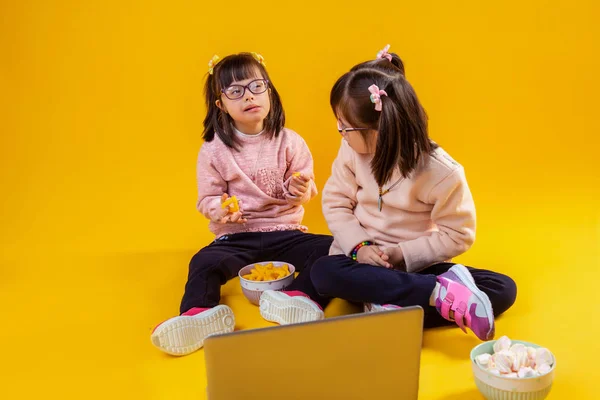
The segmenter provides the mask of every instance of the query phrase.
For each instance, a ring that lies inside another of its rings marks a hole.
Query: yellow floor
[[[168,356],[156,350],[149,341],[149,335],[154,325],[176,313],[186,275],[187,262],[193,251],[167,253],[75,255],[58,253],[3,255],[1,284],[2,324],[0,340],[3,345],[0,399],[36,398],[87,399],[95,398],[202,399],[205,392],[205,376],[203,351],[181,358]],[[563,226],[554,234],[541,225],[528,230],[527,241],[520,243],[512,254],[489,250],[493,245],[481,245],[483,251],[495,255],[490,258],[478,251],[461,259],[465,263],[490,265],[515,277],[519,287],[518,301],[510,311],[497,321],[497,333],[547,346],[555,353],[557,360],[556,380],[550,399],[597,399],[597,342],[599,334],[597,319],[597,224],[590,220],[578,226]],[[421,367],[421,399],[480,399],[472,379],[468,358],[469,350],[479,342],[473,335],[464,335],[460,330],[443,328],[426,332]],[[249,304],[240,292],[238,280],[232,280],[223,289],[224,300],[235,312],[238,329],[268,326],[259,316],[257,308]],[[336,301],[326,310],[328,316],[357,311],[343,301]],[[520,234],[506,230],[506,235]]]
[[[372,58],[387,43],[404,59],[408,77],[429,115],[431,136],[464,166],[478,211],[477,241],[459,262],[506,273],[516,280],[519,292],[515,307],[497,321],[497,333],[547,346],[557,357],[556,381],[550,399],[598,399],[599,322],[600,172],[600,117],[599,1],[590,0],[418,2],[383,1],[376,4],[386,18],[375,18],[370,3],[343,0],[291,2],[264,0],[260,5],[260,23],[253,23],[247,2],[193,1],[178,2],[102,0],[0,1],[0,322],[0,399],[204,399],[205,375],[202,351],[182,359],[167,356],[154,349],[148,338],[153,326],[177,312],[191,255],[210,240],[205,221],[195,210],[195,164],[205,112],[202,89],[210,57],[244,51],[261,52],[285,105],[286,125],[304,137],[315,158],[316,185],[322,190],[341,140],[329,104],[329,92],[336,79],[355,64]],[[421,399],[478,399],[467,356],[478,340],[457,330],[445,328],[426,332],[421,371]],[[224,289],[224,301],[234,309],[238,329],[268,326],[231,281]],[[327,232],[318,198],[308,204],[305,222],[313,232]],[[325,311],[330,315],[354,311],[338,301]],[[232,9],[232,18],[219,18]]]

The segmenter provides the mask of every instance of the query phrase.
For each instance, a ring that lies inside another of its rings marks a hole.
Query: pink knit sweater
[[[283,230],[307,230],[301,224],[304,213],[303,205],[317,194],[314,177],[312,156],[304,140],[294,131],[284,128],[277,138],[267,139],[264,134],[248,135],[235,131],[242,145],[239,152],[226,146],[217,136],[210,142],[205,142],[200,149],[197,163],[198,209],[210,222],[209,227],[216,237],[241,232],[263,232]],[[221,206],[220,198],[223,193],[238,197],[247,222],[243,224],[233,223],[220,223],[217,212]],[[310,188],[304,197],[298,198],[291,195],[287,189],[293,172],[300,172],[305,176],[311,178]]]
[[[436,263],[446,261],[466,251],[474,243],[476,222],[475,207],[463,168],[439,147],[432,155],[425,158],[408,179],[402,179],[399,171],[395,172],[390,181],[383,186],[383,191],[399,181],[393,189],[383,196],[383,210],[378,210],[378,186],[371,172],[370,163],[373,155],[361,155],[352,150],[347,142],[343,142],[332,168],[332,173],[323,190],[323,212],[334,238],[330,254],[349,254],[358,243],[369,240],[382,247],[400,246],[409,272],[417,271]]]

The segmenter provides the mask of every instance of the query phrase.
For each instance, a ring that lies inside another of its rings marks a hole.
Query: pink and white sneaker
[[[282,325],[320,320],[324,318],[324,314],[322,308],[307,295],[299,291],[277,291],[267,290],[262,293],[259,304],[261,315],[265,320],[278,323]]]
[[[390,304],[386,304],[382,305],[373,303],[364,303],[364,311],[365,313],[369,313],[387,311],[399,309],[403,308],[401,307],[396,305]]]
[[[465,326],[471,329],[476,336],[482,341],[494,339],[495,331],[495,321],[491,302],[486,294],[477,287],[471,274],[465,266],[456,264],[447,271],[437,277],[440,288],[435,301],[435,307],[442,317],[450,321],[454,321],[465,333],[466,331]],[[450,318],[450,311],[454,311],[454,317]]]
[[[220,334],[232,332],[234,329],[235,319],[231,308],[225,305],[219,305],[212,308],[193,308],[178,316],[170,319],[156,326],[151,335],[151,340],[154,345],[161,350],[166,353],[177,356],[181,356],[189,354],[201,348],[205,339],[210,336]]]

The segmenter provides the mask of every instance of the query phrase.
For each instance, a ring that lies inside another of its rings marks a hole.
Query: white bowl
[[[273,261],[265,261],[263,262],[251,264],[244,267],[238,273],[243,294],[252,304],[259,305],[260,297],[265,290],[272,290],[281,291],[288,287],[294,280],[295,267],[291,264],[285,262]],[[282,278],[276,280],[264,281],[254,281],[243,278],[243,275],[249,274],[252,268],[259,264],[263,265],[271,263],[276,267],[280,267],[288,264],[290,274]]]
[[[552,355],[553,361],[550,371],[546,374],[540,376],[528,378],[515,378],[496,375],[487,371],[476,363],[475,359],[478,355],[485,354],[494,354],[493,346],[496,341],[488,341],[481,344],[472,349],[470,356],[476,386],[484,397],[489,400],[541,400],[547,397],[551,389],[554,377],[556,362],[554,355]],[[526,346],[537,348],[542,346],[527,342],[516,340],[511,340],[512,344],[520,343]]]

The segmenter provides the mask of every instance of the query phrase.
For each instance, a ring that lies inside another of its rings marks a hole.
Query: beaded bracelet
[[[364,247],[365,246],[373,245],[374,243],[370,241],[364,241],[355,246],[351,253],[351,258],[356,261],[357,259],[357,254],[360,248]]]

